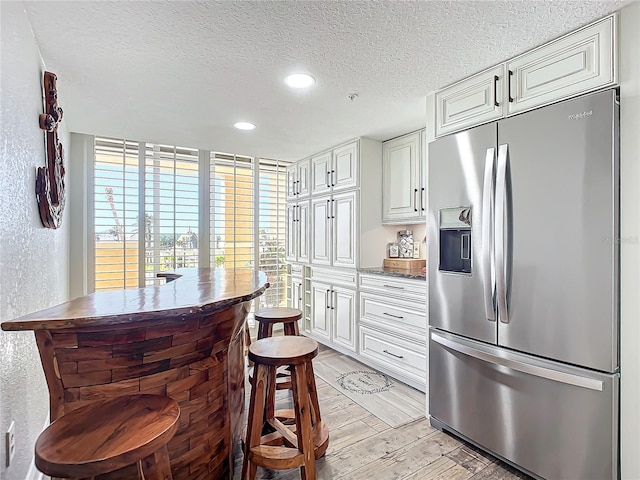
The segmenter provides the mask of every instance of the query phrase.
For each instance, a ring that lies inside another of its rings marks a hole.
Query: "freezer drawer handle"
[[[398,355],[395,354],[390,352],[385,349],[385,350],[382,351],[387,354],[400,359],[404,358],[404,356]]]
[[[561,372],[546,368],[528,364],[506,358],[476,349],[471,347],[442,337],[432,332],[431,337],[433,341],[451,349],[486,362],[501,366],[527,374],[536,376],[550,380],[598,391],[604,391],[604,382],[594,379],[577,375]]]
[[[402,319],[405,317],[392,314],[385,312],[383,312],[383,315],[389,316],[398,319]]]

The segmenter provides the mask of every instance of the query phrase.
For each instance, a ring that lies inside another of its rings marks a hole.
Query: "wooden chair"
[[[35,464],[41,472],[55,478],[72,478],[91,479],[95,476],[115,471],[137,462],[140,478],[147,480],[171,480],[172,476],[167,448],[167,444],[178,428],[179,406],[172,398],[156,395],[139,394],[122,396],[94,402],[67,413],[56,420],[39,435],[35,447]]]
[[[316,480],[316,469],[315,460],[325,454],[329,440],[329,429],[322,421],[318,400],[312,361],[318,352],[318,343],[308,338],[299,336],[282,336],[261,339],[253,343],[249,349],[249,358],[255,363],[247,425],[242,474],[242,480],[254,480],[258,466],[270,469],[282,470],[300,467],[302,478],[308,480]],[[277,368],[285,365],[290,367],[294,410],[275,410],[275,379]],[[273,432],[262,435],[265,424],[269,426]],[[293,425],[284,424],[289,419],[293,420]]]

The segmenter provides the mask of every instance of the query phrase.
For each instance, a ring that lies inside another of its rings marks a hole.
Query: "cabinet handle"
[[[420,201],[421,207],[421,211],[425,211],[424,202],[425,204],[425,187],[422,187],[421,190],[421,203]]]
[[[418,188],[414,189],[414,211],[416,212],[418,211],[417,202],[417,196]]]
[[[334,300],[335,295],[335,291],[332,290],[331,293],[331,308],[332,310],[335,309],[334,306],[335,301]]]
[[[330,188],[331,186],[330,175],[332,174],[328,171],[326,172],[327,184],[327,188]]]
[[[497,92],[497,88],[499,77],[496,75],[494,75],[494,105],[495,107],[499,107],[500,105],[498,101]]]
[[[387,354],[400,359],[404,358],[404,356],[398,355],[395,354],[390,352],[385,349],[385,350],[382,351]]]
[[[333,198],[331,201],[331,217],[332,219],[335,218],[335,203],[334,205],[335,200]]]
[[[383,312],[383,315],[386,315],[397,319],[401,319],[405,318],[403,316],[399,316],[395,315],[385,312]]]
[[[300,193],[300,180],[297,180],[296,183],[297,187],[296,188],[296,193],[294,194],[299,195]]]
[[[331,170],[331,185],[334,186],[335,186],[335,185],[334,181],[335,183],[334,177],[335,177],[334,173],[335,175],[335,170]]]
[[[511,94],[511,80],[513,75],[513,71],[509,70],[508,75],[508,97],[509,103],[512,103],[514,100]]]
[[[329,294],[330,290],[328,289],[327,288],[325,297],[326,301],[326,308],[328,309],[332,308],[330,306],[329,298]]]
[[[397,289],[400,290],[404,290],[404,287],[392,285],[385,284],[382,286],[389,288]]]
[[[298,296],[300,304],[301,306],[302,304],[302,284],[299,284],[298,287]]]
[[[330,206],[330,200],[326,200],[327,204],[327,219],[331,219]]]

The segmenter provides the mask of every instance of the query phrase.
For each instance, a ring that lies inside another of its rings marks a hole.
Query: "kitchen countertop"
[[[422,273],[422,268],[410,270],[388,268],[378,267],[369,267],[367,268],[359,268],[357,272],[364,274],[373,274],[401,278],[409,279],[426,280],[426,273]]]

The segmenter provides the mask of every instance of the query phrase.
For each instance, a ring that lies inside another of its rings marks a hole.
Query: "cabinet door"
[[[311,334],[326,340],[329,343],[331,339],[331,325],[330,321],[331,315],[330,305],[331,285],[313,281],[311,283],[311,295],[312,299],[311,306]]]
[[[504,65],[500,65],[486,70],[437,92],[435,96],[436,108],[436,137],[501,118],[504,113],[503,90],[504,80]]]
[[[331,168],[330,173],[331,184],[333,191],[355,187],[357,186],[358,164],[358,142],[355,142],[336,149],[333,151]]]
[[[297,170],[298,168],[296,164],[292,164],[286,168],[286,199],[289,200],[295,199],[297,191]]]
[[[615,30],[615,17],[611,16],[598,22],[578,30],[516,58],[507,63],[509,82],[508,94],[509,100],[507,114],[517,113],[616,83],[615,70],[615,44],[613,38]]]
[[[356,267],[356,249],[356,198],[357,192],[353,191],[340,194],[333,195],[330,206],[330,214],[333,225],[332,248],[332,265],[343,267]]]
[[[309,169],[310,162],[308,158],[296,164],[297,170],[297,197],[302,198],[308,196],[310,192],[310,185],[309,181],[310,173],[310,167]]]
[[[297,204],[286,204],[286,238],[285,253],[286,251],[285,259],[289,262],[297,262],[297,253],[298,249],[297,245],[298,231],[298,226],[297,215],[298,211]]]
[[[356,352],[356,314],[355,310],[356,302],[356,291],[340,287],[333,287],[331,294],[331,308],[333,323],[333,343],[337,344],[352,351]]]
[[[329,192],[331,189],[331,152],[329,151],[311,158],[311,193],[314,195]]]
[[[420,137],[420,179],[421,183],[420,194],[420,210],[422,219],[426,219],[427,185],[427,173],[428,169],[427,164],[427,152],[428,146],[426,134],[426,129],[422,129]]]
[[[309,232],[309,203],[308,202],[302,202],[297,205],[297,221],[296,221],[298,233],[297,244],[298,249],[297,254],[297,259],[299,262],[308,263],[310,258],[309,251],[310,253]]]
[[[310,227],[311,249],[311,263],[319,265],[331,265],[331,243],[332,239],[331,232],[331,200],[329,196],[311,200],[311,220]]]
[[[304,298],[303,283],[301,279],[296,277],[292,277],[291,282],[290,296],[292,308],[297,308],[304,312]]]
[[[383,222],[390,223],[418,218],[421,216],[420,201],[422,193],[421,188],[419,163],[420,147],[420,131],[392,140],[383,143]]]

